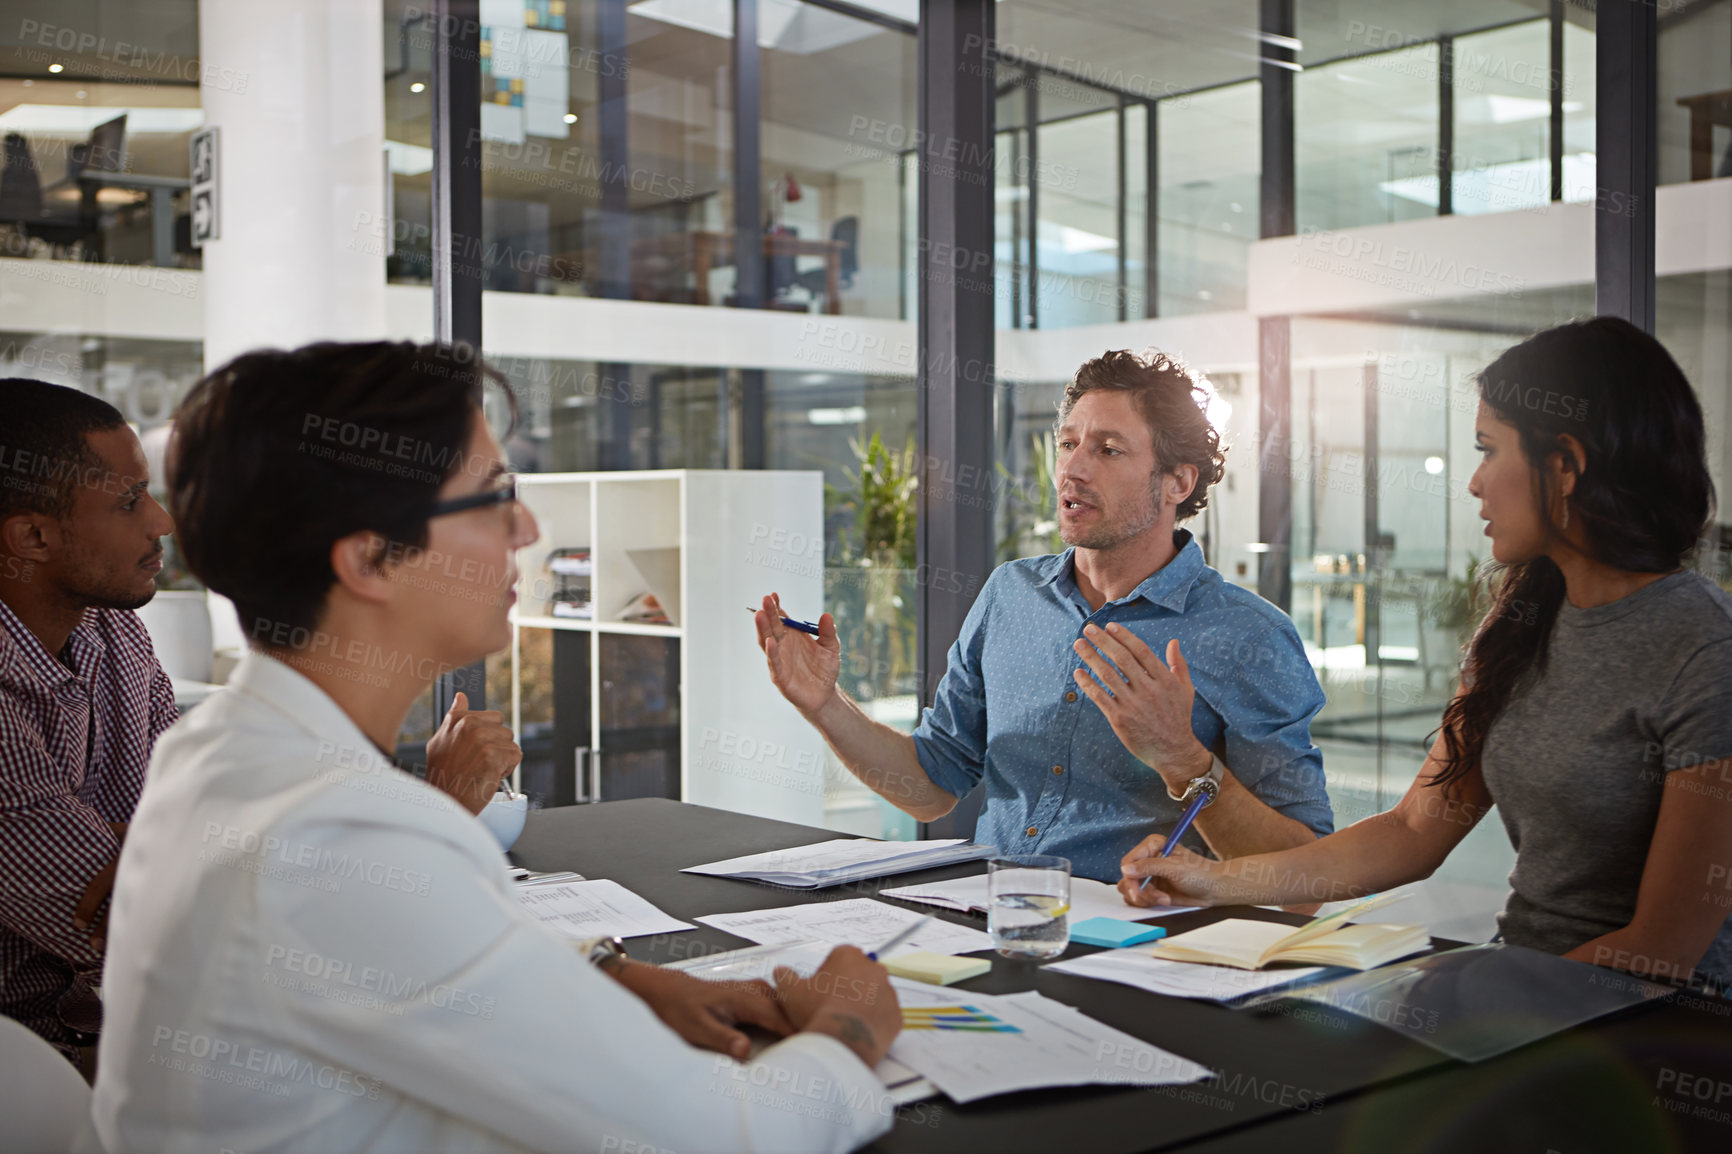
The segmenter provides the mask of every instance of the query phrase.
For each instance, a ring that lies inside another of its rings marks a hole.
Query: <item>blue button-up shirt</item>
[[[1334,829],[1319,751],[1310,739],[1310,722],[1326,701],[1291,620],[1267,601],[1226,581],[1208,565],[1190,533],[1176,532],[1177,556],[1124,597],[1093,610],[1075,585],[1072,552],[1007,562],[991,573],[949,653],[947,670],[913,737],[920,763],[934,783],[960,798],[983,782],[987,793],[974,838],[1007,853],[1055,854],[1070,859],[1074,875],[1116,882],[1122,856],[1148,834],[1170,832],[1183,808],[1169,798],[1163,779],[1124,747],[1095,703],[1075,688],[1072,671],[1087,668],[1071,647],[1087,624],[1120,623],[1164,659],[1168,640],[1178,639],[1196,690],[1191,725],[1201,744],[1220,754],[1237,780],[1267,805],[1323,835]],[[1209,850],[1193,826],[1180,843],[1207,855]]]

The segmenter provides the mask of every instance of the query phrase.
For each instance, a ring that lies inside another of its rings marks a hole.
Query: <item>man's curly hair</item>
[[[1084,363],[1066,388],[1059,411],[1057,424],[1063,426],[1080,397],[1097,389],[1110,389],[1129,392],[1150,428],[1159,473],[1169,473],[1182,464],[1195,465],[1199,476],[1189,495],[1177,506],[1176,521],[1185,521],[1206,508],[1209,488],[1223,480],[1225,455],[1219,434],[1206,415],[1208,393],[1199,376],[1178,360],[1152,348],[1139,355],[1128,350],[1112,350]]]

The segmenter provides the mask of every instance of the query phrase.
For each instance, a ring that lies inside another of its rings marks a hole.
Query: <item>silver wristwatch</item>
[[[622,940],[616,936],[594,938],[577,943],[577,948],[589,962],[610,973],[617,966],[627,961],[628,957]]]
[[[1169,798],[1177,802],[1188,804],[1199,791],[1206,792],[1208,798],[1204,803],[1205,807],[1213,803],[1219,795],[1222,785],[1226,767],[1219,755],[1211,751],[1211,763],[1209,769],[1203,774],[1191,779],[1186,785],[1182,794],[1174,794],[1169,786],[1167,790]]]

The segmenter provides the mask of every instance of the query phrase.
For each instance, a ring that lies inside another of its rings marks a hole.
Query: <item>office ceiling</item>
[[[59,64],[64,75],[93,79],[196,83],[198,76],[198,0],[8,0],[0,27],[0,76],[22,78],[50,76],[50,65]]]
[[[1158,95],[1248,79],[1258,74],[1258,0],[1002,0],[997,9],[998,38],[1005,55],[1024,56],[1071,72],[1108,80],[1115,76],[1138,94]],[[1305,65],[1543,15],[1548,9],[1547,0],[1346,0],[1299,0],[1297,6],[1298,61]],[[1571,20],[1591,19],[1591,14],[1572,12]]]

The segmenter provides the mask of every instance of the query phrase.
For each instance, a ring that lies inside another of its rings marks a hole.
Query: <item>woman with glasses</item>
[[[108,1154],[194,1148],[249,1150],[850,1150],[888,1129],[893,1112],[873,1071],[900,1027],[900,1009],[884,969],[849,947],[834,952],[811,981],[713,983],[629,960],[611,938],[572,948],[520,909],[493,835],[474,817],[500,780],[492,770],[453,790],[400,771],[390,757],[407,710],[437,675],[479,660],[509,643],[516,553],[539,536],[481,411],[482,388],[502,380],[461,349],[381,343],[246,354],[201,381],[178,410],[167,477],[182,551],[199,578],[234,601],[252,648],[227,685],[159,741],[118,872],[105,997],[108,1020],[93,1116]],[[745,1023],[787,1037],[749,1063]],[[799,1084],[825,1093],[790,1110],[783,1095],[746,1090]]]

